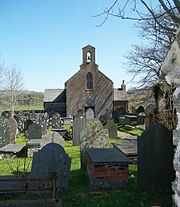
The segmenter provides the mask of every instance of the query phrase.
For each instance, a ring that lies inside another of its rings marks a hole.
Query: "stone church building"
[[[114,111],[121,113],[126,113],[128,110],[128,102],[126,88],[124,81],[119,89],[114,89],[113,85],[113,81],[100,71],[99,67],[96,63],[95,49],[92,45],[88,45],[82,49],[82,63],[80,66],[80,70],[76,73],[68,80],[65,83],[65,89],[46,89],[44,97],[44,108],[48,113],[59,112],[63,116],[74,116],[78,113],[84,114],[88,108],[94,109],[95,117],[99,118],[102,116],[111,116]]]

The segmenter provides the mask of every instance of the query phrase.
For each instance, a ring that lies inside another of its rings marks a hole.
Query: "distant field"
[[[15,106],[15,111],[30,110],[43,110],[43,103],[38,103],[40,104],[26,105],[19,105]],[[0,105],[0,112],[5,111],[9,111],[10,110],[8,106],[4,106]]]
[[[43,108],[43,103],[44,93],[40,92],[32,91],[22,91],[17,97],[17,103],[15,107],[15,110],[19,111],[24,110],[42,110]],[[8,111],[10,110],[10,106],[9,103],[10,97],[8,95],[5,91],[0,91],[0,111]]]

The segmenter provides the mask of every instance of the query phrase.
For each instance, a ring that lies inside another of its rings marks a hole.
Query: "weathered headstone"
[[[70,163],[71,163],[70,159],[63,148],[63,147],[55,143],[50,143],[45,146],[39,151],[33,155],[33,157],[31,175],[41,177],[48,176],[56,174],[57,180],[56,184],[58,192],[62,192],[68,189],[68,182],[70,174]]]
[[[11,144],[15,144],[17,129],[17,124],[16,120],[12,117],[8,118],[7,124],[7,128],[6,132],[7,140],[9,140],[8,143]]]
[[[4,145],[8,144],[7,135],[6,137],[7,124],[4,118],[2,117],[0,117],[0,146],[4,146]]]
[[[117,127],[113,120],[108,120],[105,126],[106,130],[107,128],[109,132],[109,136],[112,138],[117,137]]]
[[[57,129],[61,128],[61,117],[59,113],[56,113],[52,115],[51,120],[51,124],[52,128]]]
[[[107,129],[104,129],[104,128],[100,121],[96,119],[92,120],[86,120],[85,123],[85,127],[81,130],[80,137],[80,141],[81,159],[81,163],[83,167],[85,158],[84,158],[86,150],[86,149],[93,148],[105,148],[109,147],[109,134]]]
[[[59,133],[55,132],[51,133],[53,134],[49,134],[44,136],[43,137],[41,140],[41,148],[50,143],[54,143],[58,144],[63,147],[64,147],[64,142],[65,142],[63,138]]]
[[[27,132],[28,138],[29,139],[41,139],[42,137],[42,131],[41,126],[35,123],[32,123],[28,128]]]
[[[82,111],[81,111],[74,117],[73,124],[73,144],[76,145],[80,145],[80,134],[82,130],[85,126],[85,119],[82,113]]]
[[[170,191],[171,187],[171,183],[174,179],[173,160],[173,146],[172,129],[171,131],[166,128],[160,124],[157,123],[152,125],[143,133],[141,137],[138,137],[138,184],[140,189],[144,191],[155,191],[153,192],[161,191],[165,192],[166,191]]]
[[[95,117],[94,112],[92,108],[88,108],[86,111],[86,119],[89,120],[93,120]]]

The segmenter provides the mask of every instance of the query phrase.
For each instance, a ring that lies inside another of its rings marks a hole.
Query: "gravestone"
[[[41,148],[50,143],[54,143],[58,144],[63,147],[64,147],[64,144],[65,142],[63,138],[59,133],[55,132],[51,133],[53,134],[49,134],[44,136],[43,137],[41,140]]]
[[[112,138],[119,136],[117,134],[117,127],[113,120],[108,120],[105,126],[106,130],[107,128],[109,132],[109,136]]]
[[[81,158],[81,162],[82,168],[84,165],[85,155],[86,149],[93,148],[108,148],[109,146],[109,134],[107,129],[105,129],[100,121],[96,119],[92,120],[86,120],[85,123],[85,127],[81,130],[80,137],[80,142]]]
[[[46,135],[47,134],[48,122],[48,115],[49,114],[45,113],[41,115],[41,120],[40,120],[42,131],[42,135]]]
[[[61,128],[61,117],[59,113],[56,113],[52,115],[51,120],[51,125],[53,129],[57,129]]]
[[[16,121],[13,117],[9,117],[7,121],[7,128],[6,133],[7,139],[9,144],[15,144],[17,129],[17,123]]]
[[[89,120],[93,120],[95,117],[94,112],[92,108],[88,108],[86,111],[86,119]]]
[[[171,183],[174,179],[173,160],[173,146],[172,129],[171,131],[166,128],[160,124],[158,123],[152,125],[143,133],[141,137],[138,137],[138,185],[141,190],[146,191],[162,192],[170,191],[171,187]]]
[[[73,145],[80,145],[80,134],[82,130],[85,126],[85,119],[82,113],[82,111],[79,111],[77,115],[74,117],[73,124]]]
[[[27,130],[28,139],[30,140],[33,139],[41,139],[42,137],[42,133],[41,126],[35,123],[33,123],[30,125],[29,126]]]
[[[0,117],[0,147],[4,146],[4,145],[8,144],[7,135],[6,137],[7,124],[4,118],[2,117]]]
[[[33,176],[44,177],[49,176],[53,174],[56,174],[57,178],[57,182],[56,184],[58,193],[59,192],[63,192],[67,190],[68,188],[68,182],[70,174],[70,167],[71,161],[67,154],[65,152],[64,148],[61,146],[55,143],[50,143],[46,145],[45,145],[41,150],[36,153],[34,153],[33,157],[31,175]]]

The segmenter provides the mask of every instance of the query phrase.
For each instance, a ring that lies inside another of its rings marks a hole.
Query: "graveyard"
[[[167,194],[154,192],[150,193],[145,192],[141,192],[137,187],[137,162],[130,164],[128,168],[128,183],[126,187],[121,189],[112,190],[108,190],[93,191],[90,186],[88,177],[84,169],[81,168],[80,146],[74,146],[71,139],[64,142],[64,149],[71,159],[71,163],[70,176],[68,186],[68,191],[63,193],[57,193],[57,197],[63,200],[63,205],[68,207],[75,206],[85,206],[89,207],[98,206],[124,206],[149,206],[154,204],[159,203],[163,206],[171,206],[171,194]],[[23,173],[27,173],[31,171],[32,161],[32,157],[20,158],[12,157],[8,157],[0,160],[0,167],[1,171],[0,176],[11,175]],[[0,203],[0,207],[2,204],[14,202],[14,200],[38,199],[40,197],[35,196],[30,193],[26,193],[25,195],[18,195],[14,196],[10,195],[3,195]],[[21,132],[16,138],[16,143],[21,144],[27,144],[27,137]],[[109,141],[111,146],[116,143],[120,144],[124,141],[119,137],[112,137]],[[139,135],[143,132],[139,129],[133,129],[133,135]],[[127,127],[124,127],[125,130],[121,129],[122,132],[127,131]],[[132,136],[132,130],[131,128],[129,136]],[[65,127],[70,130],[70,128],[67,124]],[[24,163],[27,165],[24,168]]]
[[[179,165],[178,161],[179,157],[178,151],[174,152],[179,134],[178,123],[178,115],[173,95],[176,89],[175,84],[162,79],[151,88],[151,95],[148,99],[145,109],[141,106],[136,113],[128,112],[128,106],[126,86],[123,80],[120,89],[114,88],[112,81],[99,70],[95,62],[95,48],[88,44],[82,49],[83,61],[79,71],[66,82],[64,90],[46,90],[43,110],[8,110],[2,112],[0,118],[0,194],[1,198],[0,205],[4,207],[11,205],[15,207],[32,206],[72,207],[79,206],[95,207],[128,206],[136,207],[145,206],[158,206],[169,207],[179,199]],[[82,88],[75,92],[75,86]],[[94,76],[97,83],[93,81]],[[85,85],[83,82],[86,76]]]
[[[0,21],[2,28],[0,35],[0,97],[0,207],[180,207],[180,0],[159,0],[155,1],[147,0],[118,0],[98,1],[94,0],[88,1],[79,0],[68,3],[64,1],[4,1],[1,5],[1,16]],[[121,21],[112,20],[112,17]],[[21,72],[21,67],[25,77]]]

